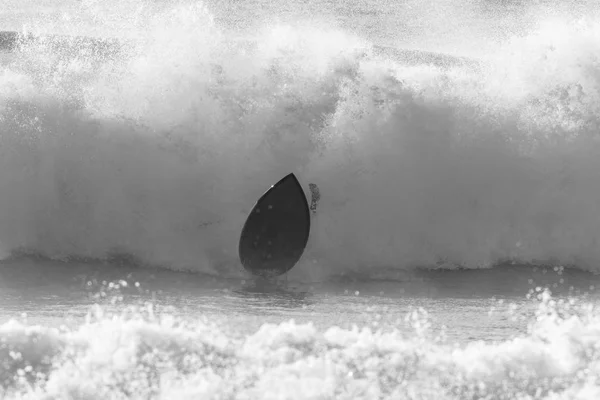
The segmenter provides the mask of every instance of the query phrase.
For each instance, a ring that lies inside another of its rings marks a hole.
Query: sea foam
[[[7,250],[31,251],[55,258],[82,257],[103,258],[114,252],[132,254],[144,264],[232,276],[241,274],[236,254],[239,231],[253,203],[267,188],[289,172],[296,172],[308,193],[308,182],[318,184],[322,198],[302,265],[293,270],[291,278],[319,280],[329,275],[376,268],[443,267],[482,268],[506,262],[558,264],[596,271],[600,257],[600,180],[598,170],[598,64],[600,25],[593,17],[582,21],[558,20],[506,41],[493,51],[463,62],[431,62],[431,55],[410,62],[379,51],[371,42],[345,31],[310,25],[266,25],[251,39],[241,40],[222,28],[202,4],[150,10],[139,15],[114,52],[98,54],[86,48],[50,39],[25,44],[3,61],[0,71],[0,241]]]
[[[469,342],[459,345],[449,343],[429,326],[427,313],[415,311],[407,314],[405,321],[395,329],[375,330],[368,327],[316,329],[313,324],[298,324],[293,321],[265,325],[247,336],[223,330],[208,320],[183,320],[167,314],[157,314],[149,307],[113,315],[100,309],[91,314],[87,323],[73,329],[54,329],[13,321],[0,326],[2,368],[0,372],[5,398],[36,399],[76,398],[81,399],[115,398],[176,399],[200,398],[215,399],[235,398],[246,399],[306,399],[325,398],[348,399],[395,399],[399,398],[454,399],[475,398],[498,399],[595,399],[600,393],[598,383],[600,324],[596,311],[590,306],[570,300],[554,300],[547,291],[537,291],[538,306],[527,333],[513,339],[496,342]]]

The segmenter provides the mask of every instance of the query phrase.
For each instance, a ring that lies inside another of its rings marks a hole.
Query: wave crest
[[[100,258],[115,251],[130,253],[149,264],[228,275],[240,273],[235,254],[238,235],[249,208],[267,187],[291,171],[305,181],[318,183],[322,196],[304,264],[291,273],[313,279],[350,270],[367,271],[373,267],[484,267],[509,260],[524,263],[548,262],[596,270],[600,256],[596,241],[600,238],[600,184],[597,172],[598,24],[594,21],[549,32],[543,29],[506,43],[498,52],[478,60],[460,60],[428,53],[384,52],[366,41],[343,32],[307,26],[265,27],[253,41],[239,40],[220,30],[205,7],[198,5],[160,12],[138,27],[135,38],[108,57],[71,45],[58,50],[45,41],[25,45],[3,64],[0,85],[0,241],[6,249],[28,248],[52,257],[74,256]]]
[[[373,330],[368,327],[318,329],[311,324],[297,324],[293,321],[276,324],[266,324],[256,331],[246,334],[224,331],[208,321],[184,321],[170,315],[156,313],[150,307],[118,317],[99,309],[87,324],[72,330],[28,326],[14,321],[0,326],[2,368],[0,373],[7,398],[17,398],[21,395],[37,398],[76,396],[82,399],[103,397],[126,398],[133,396],[160,398],[284,397],[293,399],[323,397],[371,399],[390,399],[402,397],[447,398],[517,398],[522,397],[595,399],[599,392],[595,377],[598,366],[598,317],[591,308],[568,301],[553,299],[548,292],[538,292],[539,307],[528,333],[516,338],[495,343],[471,342],[455,345],[445,342],[443,333],[433,332],[424,309],[410,312],[397,329]]]

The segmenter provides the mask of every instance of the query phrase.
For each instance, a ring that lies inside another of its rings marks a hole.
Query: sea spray
[[[72,397],[83,398],[212,398],[275,398],[310,399],[322,397],[372,399],[415,398],[458,399],[468,397],[499,399],[519,398],[560,399],[568,398],[593,399],[599,392],[596,380],[599,356],[598,345],[598,312],[584,301],[570,298],[555,298],[546,290],[532,291],[532,306],[537,306],[535,313],[527,311],[529,324],[527,333],[503,341],[454,344],[432,330],[426,310],[409,312],[404,323],[382,329],[360,326],[349,329],[334,327],[320,329],[311,324],[299,324],[293,321],[264,325],[251,334],[241,334],[221,328],[206,318],[194,319],[177,317],[155,309],[149,304],[119,311],[108,306],[98,306],[85,324],[72,329],[52,329],[13,321],[0,326],[3,387],[5,398],[41,399]],[[107,286],[114,293],[127,285],[115,283]]]
[[[205,6],[199,4],[143,12],[130,41],[109,57],[67,46],[57,53],[48,41],[24,45],[2,68],[0,87],[0,241],[8,250],[26,250],[57,258],[82,257],[103,259],[115,253],[132,255],[143,264],[229,276],[241,276],[235,252],[240,230],[253,202],[272,184],[291,171],[299,175],[308,195],[308,182],[317,183],[322,194],[318,212],[314,217],[311,241],[302,263],[292,271],[291,279],[317,280],[351,271],[367,275],[376,268],[403,269],[412,267],[481,268],[506,262],[554,264],[596,270],[600,256],[596,245],[600,232],[597,162],[597,20],[590,19],[574,26],[565,21],[558,36],[544,28],[515,37],[495,51],[464,65],[407,64],[376,52],[368,41],[340,30],[309,26],[264,26],[251,41],[241,41],[222,29]]]

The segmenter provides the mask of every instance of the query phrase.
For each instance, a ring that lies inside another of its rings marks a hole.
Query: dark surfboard
[[[294,174],[289,174],[268,190],[258,201],[250,213],[242,230],[239,243],[239,257],[244,268],[252,274],[265,278],[271,278],[289,272],[300,259],[308,242],[310,230],[310,212],[308,203],[303,190]]]

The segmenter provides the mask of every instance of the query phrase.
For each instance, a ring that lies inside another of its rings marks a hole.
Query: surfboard
[[[295,175],[290,173],[274,185],[261,196],[251,211],[245,223],[240,236],[239,245],[239,256],[242,266],[248,271],[254,275],[266,278],[271,278],[284,274],[293,268],[300,259],[307,244],[310,232],[311,219],[309,206],[303,189]]]

